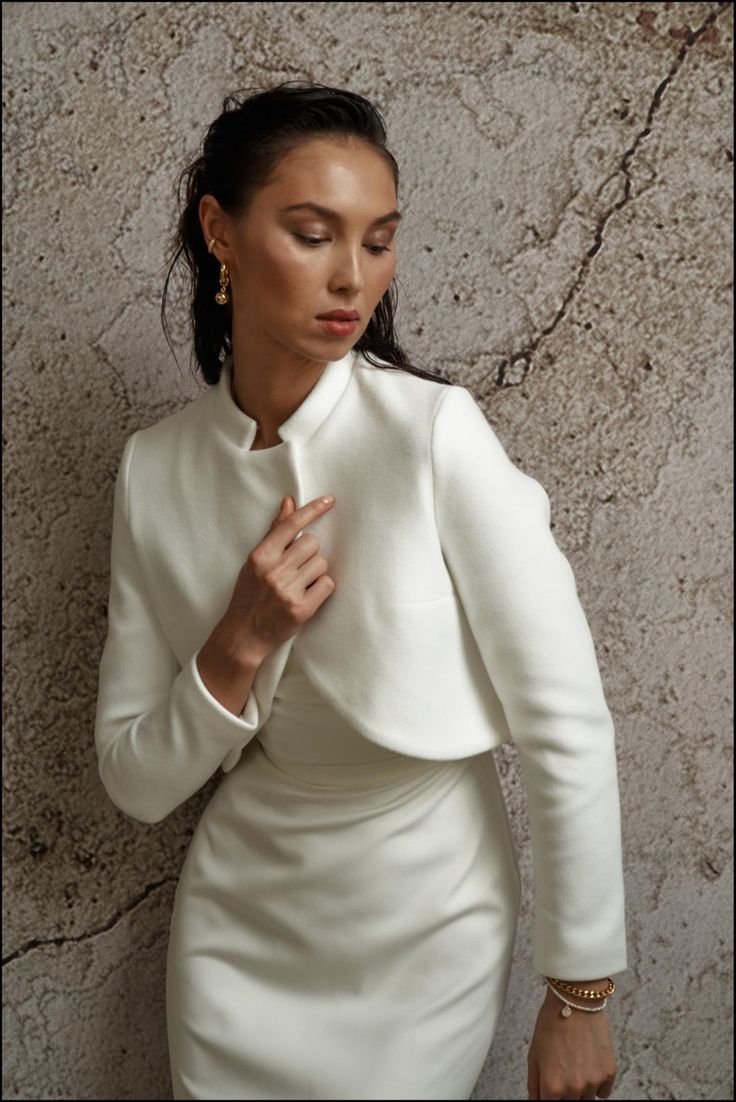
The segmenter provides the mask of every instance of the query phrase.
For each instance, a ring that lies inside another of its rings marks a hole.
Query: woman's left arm
[[[512,464],[484,414],[467,388],[446,386],[434,420],[432,443],[436,518],[443,554],[487,671],[503,707],[518,756],[527,794],[534,875],[533,969],[541,976],[561,977],[612,974],[627,969],[623,871],[618,783],[613,721],[604,696],[593,640],[570,565],[551,533],[549,497],[541,484]],[[539,1016],[534,1052],[562,1066],[573,1030],[591,1041],[583,1049],[609,1058],[606,1014],[575,1011],[568,1017],[559,1017],[560,1002],[549,990]]]

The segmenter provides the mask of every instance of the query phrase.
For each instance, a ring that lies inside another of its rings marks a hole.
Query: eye
[[[299,240],[310,246],[317,246],[327,239],[310,238],[296,233],[292,234]],[[385,246],[365,246],[374,255],[378,255],[381,253],[391,251],[389,247]]]

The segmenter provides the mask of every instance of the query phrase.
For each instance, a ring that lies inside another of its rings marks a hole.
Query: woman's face
[[[216,259],[228,262],[234,327],[247,334],[248,345],[266,350],[275,343],[311,361],[340,360],[360,339],[376,307],[391,283],[396,267],[396,194],[392,172],[380,154],[360,143],[321,138],[307,140],[282,159],[274,179],[257,193],[246,215],[238,221],[229,220],[211,195],[200,200],[200,218],[207,241],[216,236]],[[317,315],[337,309],[356,310],[360,316],[353,333],[331,336],[318,321]],[[288,211],[285,207],[311,202],[336,213],[332,216],[307,209]]]

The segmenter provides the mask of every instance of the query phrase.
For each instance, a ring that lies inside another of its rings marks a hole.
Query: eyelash
[[[313,247],[322,243],[325,239],[319,239],[307,237],[295,233],[294,236],[299,240]],[[372,253],[372,255],[377,256],[385,252],[391,251],[389,247],[379,246],[366,246]]]

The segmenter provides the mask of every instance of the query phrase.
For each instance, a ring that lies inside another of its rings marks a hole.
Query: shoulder
[[[431,452],[434,476],[439,495],[448,501],[474,498],[487,504],[492,499],[513,509],[523,510],[530,505],[534,508],[543,507],[549,520],[550,501],[543,485],[514,462],[483,409],[469,390],[461,386],[453,386],[438,407],[433,424]]]
[[[128,464],[144,463],[150,470],[150,464],[164,461],[178,452],[184,439],[205,431],[210,404],[214,398],[214,388],[209,386],[206,391],[185,403],[182,407],[150,424],[134,431],[126,440],[124,456]]]
[[[435,466],[460,469],[469,463],[509,462],[503,447],[481,406],[467,387],[417,375],[392,365],[376,366],[359,353],[354,364],[356,406],[351,409],[351,416],[364,417],[372,435],[379,425],[384,446],[391,446],[393,440],[407,458],[412,455],[431,459]]]
[[[433,429],[434,435],[438,441],[446,437],[448,441],[454,437],[458,444],[462,444],[463,434],[469,434],[469,440],[477,440],[478,437],[497,440],[496,435],[484,411],[467,387],[457,385],[452,387],[437,406]]]
[[[459,384],[447,383],[417,375],[392,365],[376,367],[359,354],[354,367],[361,398],[382,406],[387,415],[405,416],[413,423],[422,422],[422,414],[428,417],[433,433],[440,429],[448,432],[460,427],[482,436],[495,435],[482,409],[469,389]]]
[[[407,429],[426,426],[430,429],[437,411],[448,392],[463,389],[455,385],[417,375],[387,362],[372,354],[373,359],[380,362],[382,366],[376,366],[359,353],[353,368],[356,388],[361,405],[366,410],[371,409],[377,413],[388,423],[396,423]]]

